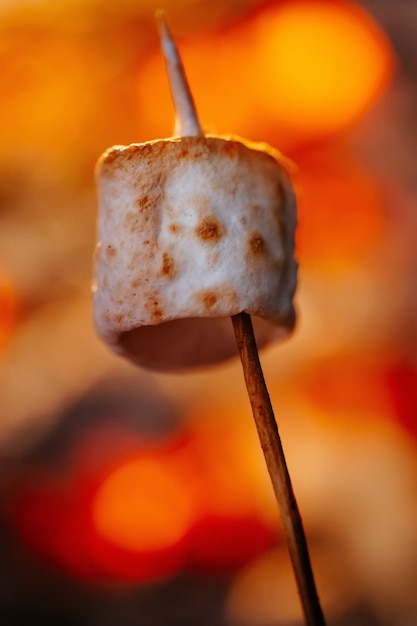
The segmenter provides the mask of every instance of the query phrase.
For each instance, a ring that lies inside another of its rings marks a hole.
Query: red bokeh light
[[[253,488],[248,487],[243,456],[229,454],[235,443],[222,431],[190,430],[175,438],[155,444],[143,442],[126,454],[118,450],[116,430],[112,434],[117,454],[99,467],[96,459],[91,463],[84,438],[81,442],[82,455],[74,449],[73,462],[65,480],[52,482],[47,471],[40,472],[37,480],[23,481],[10,498],[9,517],[14,527],[30,549],[68,573],[83,579],[99,583],[104,581],[149,582],[166,578],[186,569],[208,572],[235,569],[261,553],[276,540],[276,532],[255,505]],[[94,436],[88,438],[94,452],[95,445]],[[126,441],[126,435],[121,433],[122,448]],[[97,441],[104,441],[97,428]]]
[[[94,561],[89,556],[88,548],[89,528],[88,518],[85,508],[80,505],[80,494],[68,490],[67,486],[57,483],[51,484],[50,476],[41,474],[36,482],[30,481],[14,493],[8,507],[8,514],[15,530],[31,550],[48,562],[57,566],[69,574],[85,580],[95,580],[101,577],[101,572]]]
[[[7,277],[0,272],[0,349],[6,344],[17,321],[18,303],[17,295],[11,283],[7,278]]]
[[[401,425],[415,438],[417,438],[417,368],[416,364],[410,361],[405,360],[393,364],[386,369],[385,374],[385,380],[387,387],[389,396],[393,406],[396,417]]]

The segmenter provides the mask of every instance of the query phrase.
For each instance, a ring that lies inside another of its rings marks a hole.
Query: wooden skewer
[[[317,593],[306,540],[301,517],[295,497],[278,429],[259,358],[257,347],[250,316],[244,312],[232,317],[233,326],[242,364],[246,385],[259,438],[280,512],[288,548],[305,617],[306,625],[311,626],[325,626],[325,621]]]
[[[163,11],[158,11],[156,16],[167,73],[176,116],[174,133],[178,136],[202,136],[204,133],[200,124],[192,94],[188,82],[180,55],[167,23],[165,15]]]
[[[242,364],[246,385],[259,438],[281,515],[285,535],[305,619],[306,626],[326,626],[315,585],[306,539],[300,514],[294,494],[277,425],[262,371],[250,316],[243,312],[232,317],[234,332]],[[204,135],[177,47],[169,29],[163,12],[158,12],[157,19],[176,116],[175,133],[181,136],[200,136]]]

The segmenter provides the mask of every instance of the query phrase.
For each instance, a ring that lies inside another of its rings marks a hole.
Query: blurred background
[[[162,5],[155,0],[0,0],[0,569],[0,622],[6,626],[46,625],[79,626],[295,626],[303,623],[277,511],[255,433],[238,360],[184,375],[155,375],[132,366],[110,353],[93,332],[90,292],[96,215],[93,166],[106,147],[171,135],[173,114],[153,16]],[[357,4],[332,0],[165,0],[164,7],[181,49],[200,116],[207,130],[268,142],[294,161],[293,176],[299,199],[297,254],[300,262],[297,329],[290,341],[267,348],[261,356],[309,541],[318,587],[329,626],[415,626],[417,622],[417,247],[415,241],[417,229],[417,4],[408,1],[368,0]]]

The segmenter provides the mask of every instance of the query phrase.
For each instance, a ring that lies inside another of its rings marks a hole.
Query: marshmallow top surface
[[[293,329],[295,315],[292,300],[296,285],[297,264],[294,258],[294,233],[296,225],[296,203],[291,183],[277,153],[262,144],[246,144],[240,140],[206,136],[167,139],[110,148],[98,161],[97,176],[99,210],[94,293],[94,314],[97,332],[114,350],[139,364],[158,370],[175,370],[218,361],[236,354],[231,321],[225,318],[243,311],[253,315],[258,343],[263,344],[278,330],[282,333]]]

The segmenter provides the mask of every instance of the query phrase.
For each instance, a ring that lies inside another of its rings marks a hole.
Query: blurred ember
[[[184,376],[151,375],[113,357],[94,335],[90,301],[91,259],[95,236],[94,163],[105,147],[171,135],[173,114],[154,22],[155,0],[115,2],[66,0],[61,2],[13,0],[0,3],[2,94],[0,105],[0,421],[1,509],[0,621],[5,624],[132,625],[140,621],[148,625],[287,626],[302,622],[275,506],[253,426],[238,362]],[[208,130],[267,141],[291,157],[299,200],[298,256],[300,261],[299,326],[290,342],[266,350],[262,357],[306,528],[329,626],[410,626],[417,623],[417,464],[416,203],[416,47],[417,7],[408,1],[256,0],[199,2],[167,0],[164,5],[179,42],[201,117]]]

